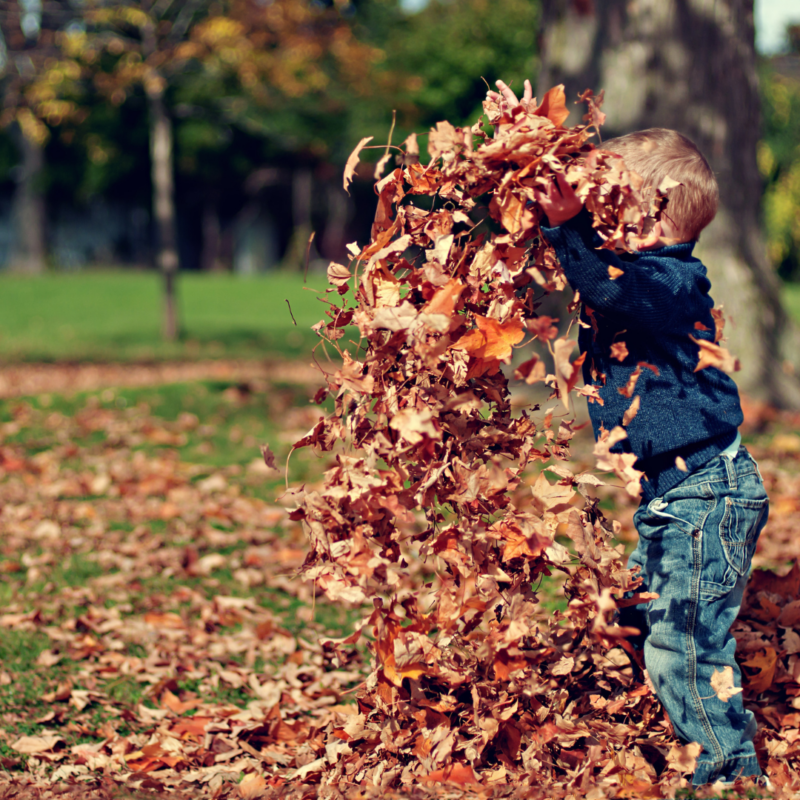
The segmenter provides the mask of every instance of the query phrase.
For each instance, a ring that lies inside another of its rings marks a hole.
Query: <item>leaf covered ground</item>
[[[0,787],[0,797],[40,797],[51,791],[103,797],[172,796],[209,797],[316,796],[319,762],[341,759],[322,734],[332,724],[345,745],[348,720],[357,719],[354,691],[366,675],[366,652],[355,650],[343,664],[340,649],[325,645],[326,637],[348,636],[361,613],[315,599],[309,583],[294,577],[308,546],[296,522],[289,520],[280,476],[263,465],[258,445],[269,441],[282,464],[291,443],[313,426],[321,410],[308,402],[314,386],[261,379],[248,382],[209,381],[61,396],[53,393],[4,400],[0,406],[0,574]],[[793,773],[800,730],[798,655],[800,648],[797,573],[782,581],[759,571],[740,637],[745,671],[751,681],[750,704],[759,710],[759,747],[773,774]],[[773,513],[758,550],[757,565],[785,571],[800,549],[793,533],[800,521],[800,421],[750,407],[751,437],[772,495]],[[508,797],[515,786],[463,783],[473,779],[457,772],[411,786],[394,796],[458,796],[464,792]],[[632,503],[622,490],[606,489],[602,502],[623,522],[620,537],[630,548]],[[329,464],[301,452],[292,456],[292,480],[312,484]],[[552,752],[565,766],[580,758],[580,742],[553,731]],[[611,698],[622,725],[641,700],[618,689]],[[555,584],[544,614],[564,607]],[[644,745],[643,760],[660,768],[658,750]],[[619,686],[630,683],[630,666],[622,662]],[[348,792],[352,779],[324,790]]]

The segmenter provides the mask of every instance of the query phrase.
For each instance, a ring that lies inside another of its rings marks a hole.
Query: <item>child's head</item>
[[[707,161],[691,140],[676,131],[660,128],[654,128],[636,132],[607,141],[601,145],[602,149],[618,154],[622,157],[627,168],[642,177],[644,197],[650,197],[666,176],[682,184],[671,190],[663,216],[678,241],[692,241],[698,239],[701,231],[711,222],[717,212],[719,193],[717,181]]]

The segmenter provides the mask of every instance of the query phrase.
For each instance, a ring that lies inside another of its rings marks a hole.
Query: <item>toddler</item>
[[[741,692],[721,700],[711,682],[714,675],[731,671],[735,688],[742,685],[730,628],[738,614],[757,539],[768,517],[768,500],[757,465],[742,444],[738,429],[743,419],[737,387],[729,376],[712,366],[696,371],[700,348],[694,340],[714,341],[716,325],[706,268],[691,253],[700,234],[717,213],[718,184],[706,160],[691,141],[675,131],[651,128],[602,143],[602,149],[621,155],[627,168],[643,177],[643,192],[653,191],[668,176],[681,184],[670,193],[660,229],[637,253],[620,255],[598,247],[601,243],[580,200],[562,175],[537,200],[550,221],[542,232],[554,248],[568,280],[583,302],[579,346],[586,354],[583,369],[585,383],[596,386],[603,403],[588,404],[595,437],[618,426],[637,394],[642,405],[625,427],[628,438],[613,448],[637,454],[636,468],[643,471],[642,500],[633,520],[640,538],[628,566],[640,568],[644,590],[659,596],[638,609],[635,624],[644,634],[644,660],[653,686],[680,738],[702,744],[693,779],[694,786],[761,774],[753,744],[756,725],[753,714],[744,708]],[[656,369],[642,369],[631,398],[621,393],[640,361]],[[516,105],[517,100],[509,88],[498,81],[503,100]],[[530,84],[526,81],[524,100],[530,100]]]

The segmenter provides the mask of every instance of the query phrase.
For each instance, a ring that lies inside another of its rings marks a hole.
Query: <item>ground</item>
[[[9,357],[16,346],[4,333],[6,363],[0,367],[0,737],[0,797],[45,797],[54,792],[99,797],[256,797],[298,784],[325,746],[320,731],[333,714],[354,714],[354,695],[367,673],[367,650],[354,650],[345,664],[326,640],[348,635],[365,610],[329,604],[295,574],[305,555],[305,535],[286,511],[294,505],[290,488],[318,480],[329,462],[304,449],[293,454],[284,473],[291,444],[307,432],[325,410],[310,401],[322,380],[309,355],[291,360],[249,359],[258,340],[223,339],[222,348],[237,358],[218,359],[198,355],[175,362],[165,350],[143,363],[134,345],[122,345],[127,362],[27,361]],[[800,417],[747,402],[744,435],[763,472],[772,502],[770,521],[760,541],[754,565],[785,572],[800,556]],[[601,506],[622,524],[620,537],[629,550],[636,539],[631,522],[635,503],[613,487],[601,490]],[[795,621],[764,617],[762,634],[781,638],[780,659],[800,651]],[[794,737],[762,735],[761,756],[782,762],[794,754]],[[407,795],[461,796],[463,788],[441,784],[409,790]],[[544,609],[565,607],[558,582],[543,585]],[[30,352],[56,359],[61,345],[47,333]],[[591,464],[589,432],[585,429],[575,438],[575,459]],[[268,469],[259,451],[269,443],[280,469]],[[771,724],[780,731],[797,730],[799,720],[781,719]],[[800,696],[797,678],[781,678],[786,691]],[[756,662],[749,677],[765,675],[769,667]],[[102,354],[102,337],[95,336],[95,359]],[[285,341],[294,327],[284,325],[279,335]]]

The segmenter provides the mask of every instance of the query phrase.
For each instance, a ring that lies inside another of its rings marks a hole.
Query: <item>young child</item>
[[[616,447],[638,455],[637,468],[643,471],[642,500],[633,520],[640,539],[628,566],[640,568],[644,583],[640,590],[660,595],[640,609],[638,624],[644,635],[644,658],[649,677],[680,738],[703,745],[693,778],[694,786],[761,774],[753,743],[756,726],[753,714],[745,709],[739,692],[722,701],[712,685],[713,675],[732,670],[734,687],[742,686],[730,628],[738,614],[756,543],[768,515],[768,499],[756,464],[743,445],[737,429],[743,419],[737,387],[730,377],[713,366],[697,371],[699,348],[692,338],[713,341],[716,329],[705,266],[691,254],[696,240],[717,213],[718,185],[708,163],[692,142],[673,130],[649,129],[608,141],[601,148],[621,155],[627,168],[643,177],[643,190],[658,186],[667,175],[681,184],[670,193],[659,236],[635,254],[618,255],[599,246],[601,241],[579,199],[563,176],[536,198],[550,221],[542,232],[554,248],[568,280],[583,302],[580,348],[585,354],[584,381],[597,387],[604,404],[588,404],[595,436],[619,426],[633,399],[620,394],[638,363],[647,362],[657,370],[642,369],[633,392],[642,400],[637,414],[625,427],[628,437]],[[498,82],[504,100],[516,106],[517,100],[509,88]],[[624,341],[628,353],[621,361],[618,347],[612,357],[611,346]],[[526,81],[524,100],[530,100],[530,84]],[[621,271],[613,280],[608,267]]]

